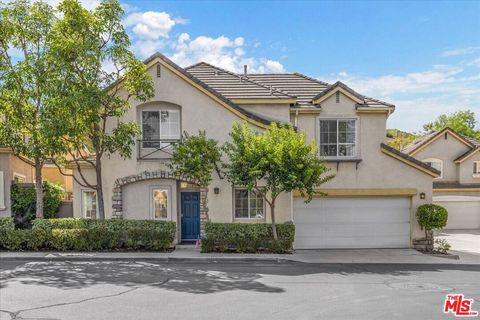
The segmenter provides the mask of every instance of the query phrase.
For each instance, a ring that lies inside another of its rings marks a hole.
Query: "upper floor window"
[[[322,156],[329,157],[353,157],[357,155],[357,119],[319,119],[319,130],[320,138],[319,136],[320,153]]]
[[[431,158],[428,159],[423,159],[425,160],[421,161],[428,165],[437,170],[440,171],[440,177],[437,178],[442,178],[443,176],[443,161],[439,159]]]
[[[156,110],[154,111],[142,111],[142,117],[143,147],[146,148],[160,148],[160,140],[176,140],[180,139],[180,110]]]
[[[480,161],[474,161],[473,164],[473,174],[478,175],[480,175]]]

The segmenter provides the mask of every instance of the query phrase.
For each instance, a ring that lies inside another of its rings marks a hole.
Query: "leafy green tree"
[[[233,140],[225,145],[225,151],[229,162],[225,165],[227,178],[233,185],[245,187],[261,195],[270,207],[274,241],[278,240],[275,223],[275,207],[277,197],[282,193],[297,190],[310,201],[315,193],[315,188],[333,178],[334,174],[328,174],[329,170],[319,157],[318,146],[313,142],[307,145],[304,133],[296,133],[292,126],[285,127],[273,124],[262,133],[255,133],[246,123],[242,125],[236,123],[229,134]]]
[[[387,129],[387,135],[388,145],[396,149],[401,151],[402,150],[408,145],[414,141],[415,139],[419,137],[419,135],[418,134],[405,132],[395,129]]]
[[[78,176],[73,176],[77,183],[96,190],[99,218],[104,219],[105,215],[102,178],[102,159],[115,153],[124,158],[130,158],[135,141],[140,131],[135,121],[123,122],[120,118],[130,109],[130,100],[145,101],[153,96],[153,83],[144,63],[136,58],[130,50],[130,42],[121,20],[124,13],[118,1],[114,0],[104,0],[92,11],[83,8],[77,0],[64,0],[57,8],[63,18],[55,22],[53,44],[55,55],[55,64],[63,71],[61,84],[65,93],[61,101],[63,108],[58,108],[54,118],[65,118],[63,122],[57,122],[57,130],[63,132],[62,137],[64,148],[63,157],[55,160],[59,167],[64,163],[69,163],[77,169]],[[83,171],[85,165],[95,169],[96,182],[89,181]]]
[[[172,158],[169,166],[173,173],[179,175],[185,175],[192,178],[202,186],[206,187],[211,183],[213,170],[216,170],[220,177],[221,176],[220,169],[221,153],[216,140],[207,138],[205,131],[199,131],[199,135],[190,135],[186,132],[183,133],[181,143],[173,146]]]
[[[446,114],[440,115],[435,121],[425,124],[423,127],[425,131],[435,131],[445,129],[443,128],[448,127],[461,134],[470,137],[480,139],[480,130],[475,130],[476,120],[474,112],[468,110],[463,111],[458,111],[448,115]]]
[[[42,174],[42,168],[46,160],[58,151],[61,146],[58,140],[53,138],[58,132],[54,130],[50,124],[55,121],[50,115],[56,106],[57,98],[62,94],[57,82],[61,73],[51,62],[53,24],[57,20],[54,9],[44,2],[32,2],[25,0],[16,0],[0,6],[0,120],[0,144],[12,149],[14,153],[33,160],[35,167],[36,208],[35,213],[37,218],[42,218],[44,214],[43,205]]]

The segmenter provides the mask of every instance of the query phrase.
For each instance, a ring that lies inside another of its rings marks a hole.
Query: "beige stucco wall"
[[[239,105],[243,108],[255,114],[260,115],[273,120],[284,122],[289,122],[290,118],[289,111],[290,113],[290,104],[283,104],[279,105],[275,104],[255,104],[257,105],[249,104],[244,105]]]
[[[64,175],[60,172],[56,166],[52,165],[47,165],[43,167],[42,171],[42,175],[44,180],[58,184],[62,186],[67,193],[72,193],[73,191],[73,179],[69,176]],[[61,169],[67,174],[72,174],[72,170],[70,169]]]
[[[161,78],[156,78],[156,71],[154,67],[149,70],[156,88],[154,98],[146,104],[133,101],[131,107],[121,121],[139,121],[139,110],[147,106],[151,107],[156,104],[160,106],[175,106],[181,109],[181,128],[194,135],[200,130],[205,130],[208,137],[218,140],[222,144],[229,139],[228,133],[234,122],[240,122],[243,120],[162,66],[162,73]],[[135,146],[131,159],[122,159],[116,154],[109,157],[104,157],[102,166],[106,217],[110,218],[112,214],[112,198],[115,179],[145,171],[168,170],[164,161],[154,160],[137,160],[137,150]],[[226,179],[220,179],[214,173],[212,183],[209,189],[208,198],[209,217],[211,221],[222,222],[233,222],[232,188]],[[281,196],[278,200],[278,205],[276,212],[277,222],[291,221],[291,194]],[[143,219],[148,218],[150,202],[138,202],[134,210],[136,219],[143,215]],[[74,202],[74,208],[75,216],[80,216],[81,204],[81,188],[75,183]],[[129,193],[138,194],[135,189],[138,184],[123,186],[123,198],[129,202],[135,197]],[[213,187],[220,187],[220,195],[214,195]],[[130,211],[134,209],[125,201],[123,205]],[[286,114],[284,118],[288,120],[288,109],[285,109]]]
[[[469,150],[470,148],[449,133],[447,133],[447,140],[443,135],[437,138],[437,139],[421,150],[413,155],[416,158],[422,161],[429,158],[435,158],[443,161],[443,168],[442,177],[435,180],[436,181],[454,182],[459,180],[458,165],[454,163],[454,160]]]
[[[33,182],[34,174],[34,168],[32,165],[28,164],[12,154],[11,152],[6,151],[0,153],[0,171],[3,171],[4,175],[4,183],[3,187],[4,193],[4,198],[5,208],[0,208],[0,217],[6,217],[11,216],[11,195],[10,191],[11,183],[14,178],[14,174],[18,174],[25,178],[25,182],[29,183]]]
[[[469,183],[480,183],[480,176],[479,174],[475,175],[473,173],[473,163],[476,161],[480,161],[480,152],[476,153],[459,164],[457,164],[459,172],[459,182],[462,183],[468,184]]]
[[[432,202],[432,177],[382,153],[379,144],[385,140],[386,114],[358,114],[354,102],[342,95],[341,103],[337,104],[334,97],[323,102],[320,116],[348,116],[357,118],[359,127],[359,154],[362,159],[357,168],[355,163],[340,163],[337,171],[337,164],[329,161],[328,165],[338,177],[326,184],[324,188],[347,189],[370,189],[416,188],[419,192],[412,197],[412,221],[414,221],[413,212],[420,204]],[[154,67],[150,71],[155,83],[155,97],[149,102],[149,106],[167,104],[178,106],[181,110],[181,123],[182,129],[194,134],[201,130],[206,130],[208,136],[223,143],[229,139],[228,133],[233,123],[241,120],[239,117],[163,67],[161,78],[155,78]],[[131,159],[122,159],[117,155],[103,158],[103,177],[106,217],[112,217],[112,195],[115,179],[124,177],[144,171],[167,170],[164,162],[156,160],[137,160],[137,149],[135,148]],[[214,172],[208,195],[209,218],[213,222],[233,222],[233,196],[232,187],[226,179],[220,179]],[[123,186],[124,207],[127,213],[136,218],[149,218],[150,201],[138,201],[138,197],[144,197],[141,190],[146,190],[152,182],[143,182]],[[317,131],[317,114],[299,114],[297,124],[300,130],[305,130],[308,140],[316,139]],[[292,221],[292,194],[284,194],[278,199],[276,215],[278,222]],[[143,108],[144,104],[132,102],[131,107],[122,121],[139,121],[139,108]],[[74,207],[76,217],[80,211],[80,194],[76,189]],[[412,237],[421,237],[423,233],[415,222],[412,222]],[[216,196],[212,190],[217,186],[221,192]],[[283,118],[287,120],[290,116],[287,108]],[[422,201],[418,194],[423,192],[427,195]],[[266,221],[271,221],[268,209]],[[282,115],[276,115],[280,119]]]
[[[321,111],[319,115],[311,114],[299,114],[297,121],[298,128],[305,131],[308,141],[314,140],[318,142],[318,117],[349,117],[357,119],[359,136],[358,147],[358,157],[362,159],[358,166],[353,162],[342,162],[337,166],[337,162],[327,162],[328,166],[337,177],[322,186],[322,188],[343,189],[390,189],[417,188],[417,194],[411,197],[412,205],[411,217],[413,237],[422,237],[423,233],[414,218],[414,212],[419,205],[432,202],[432,177],[381,152],[380,144],[385,141],[386,123],[386,114],[378,114],[358,113],[355,108],[355,103],[342,94],[340,103],[336,103],[334,95],[321,103]],[[426,196],[421,200],[419,195],[422,191]],[[294,115],[292,115],[292,123],[294,120]]]

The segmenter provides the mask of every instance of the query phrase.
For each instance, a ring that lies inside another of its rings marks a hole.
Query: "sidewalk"
[[[0,252],[0,260],[115,260],[145,260],[168,261],[192,261],[215,262],[219,261],[228,262],[242,261],[275,262],[326,263],[366,263],[389,264],[480,264],[480,256],[461,252],[452,252],[452,254],[459,255],[460,259],[456,259],[426,255],[412,249],[369,249],[347,250],[298,250],[291,254],[240,254],[218,253],[201,253],[199,248],[192,246],[177,246],[176,250],[169,252],[49,252]]]

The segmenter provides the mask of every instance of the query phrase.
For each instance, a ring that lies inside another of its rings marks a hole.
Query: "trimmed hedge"
[[[205,226],[205,236],[202,240],[202,252],[228,252],[249,253],[262,252],[287,253],[292,251],[295,231],[295,226],[292,224],[276,224],[278,237],[278,241],[274,241],[273,237],[271,224],[259,223],[207,223]]]
[[[68,218],[64,219],[39,219],[33,221],[33,226],[31,230],[12,229],[10,223],[0,224],[0,248],[11,250],[36,250],[43,249],[84,251],[125,249],[134,250],[142,249],[147,250],[157,250],[162,251],[170,248],[175,238],[176,228],[175,222],[169,221],[135,220],[98,220]]]

